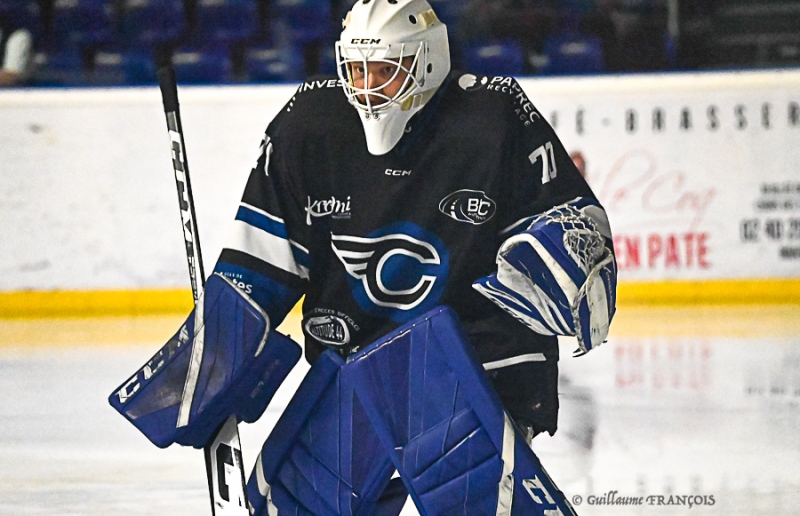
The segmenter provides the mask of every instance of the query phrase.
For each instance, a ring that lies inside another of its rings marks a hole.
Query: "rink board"
[[[800,303],[800,186],[796,166],[800,161],[800,71],[770,71],[523,79],[519,81],[542,117],[552,123],[568,151],[581,151],[587,163],[587,179],[608,212],[614,233],[620,272],[619,304],[748,303]],[[0,120],[0,235],[0,317],[68,315],[79,316],[184,312],[191,304],[169,147],[159,92],[155,87],[99,89],[23,89],[0,92],[0,107],[7,115]],[[297,85],[180,87],[181,108],[201,241],[208,269],[221,251],[266,125],[295,93]],[[503,93],[509,82],[496,76],[482,84]]]
[[[189,289],[143,290],[81,291],[54,291],[0,292],[0,318],[79,317],[174,314],[187,314],[194,304]],[[618,302],[621,307],[652,305],[668,306],[693,305],[753,305],[800,304],[800,280],[794,279],[778,280],[737,280],[678,282],[673,281],[657,282],[623,282],[618,287]],[[294,310],[300,314],[299,304]]]

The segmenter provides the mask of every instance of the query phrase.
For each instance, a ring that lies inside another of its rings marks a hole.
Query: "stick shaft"
[[[187,262],[194,299],[196,303],[204,285],[205,279],[201,250],[187,157],[180,114],[174,70],[170,67],[165,67],[158,70],[159,84],[161,88],[163,102],[172,149],[172,160],[178,196],[186,253]]]
[[[187,261],[194,300],[196,305],[205,283],[205,277],[185,145],[179,107],[175,75],[171,65],[158,69],[158,76],[171,145],[173,167],[178,195]],[[241,448],[236,417],[232,416],[220,425],[204,448],[204,453],[212,512],[213,516],[242,516],[249,515],[245,482],[244,469],[241,458]],[[228,478],[226,465],[237,473],[238,478]]]

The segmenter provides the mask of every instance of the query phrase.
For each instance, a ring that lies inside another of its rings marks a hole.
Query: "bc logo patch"
[[[443,292],[449,271],[447,250],[442,242],[434,235],[411,223],[398,223],[379,230],[366,237],[331,235],[331,243],[334,252],[342,263],[350,278],[351,289],[356,300],[365,311],[374,315],[386,316],[397,322],[404,322],[436,306]]]
[[[493,217],[496,211],[496,203],[491,199],[482,191],[463,189],[452,193],[443,199],[439,204],[439,208],[442,213],[457,221],[477,225],[483,224]]]

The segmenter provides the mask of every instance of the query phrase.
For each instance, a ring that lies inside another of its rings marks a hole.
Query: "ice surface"
[[[570,358],[573,342],[562,341],[561,413],[556,437],[537,436],[533,447],[555,481],[569,498],[582,497],[577,514],[720,515],[800,514],[800,312],[800,307],[765,308],[730,310],[621,310],[608,343],[583,358]],[[196,516],[210,513],[202,452],[183,448],[157,449],[107,405],[106,397],[121,381],[141,365],[179,325],[181,317],[136,319],[0,321],[0,515],[145,515]],[[307,368],[302,361],[276,396],[266,415],[254,425],[240,425],[244,457],[249,472],[260,446]],[[647,496],[663,496],[666,504],[670,495],[714,496],[713,506],[647,505]],[[599,498],[614,490],[617,497],[645,497],[644,506],[589,505],[590,496]],[[299,337],[296,319],[283,329]],[[417,513],[409,505],[403,515]]]

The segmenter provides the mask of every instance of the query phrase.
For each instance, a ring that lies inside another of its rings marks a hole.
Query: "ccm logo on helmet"
[[[360,45],[380,44],[381,40],[382,39],[366,38],[355,38],[351,39],[351,44]]]

